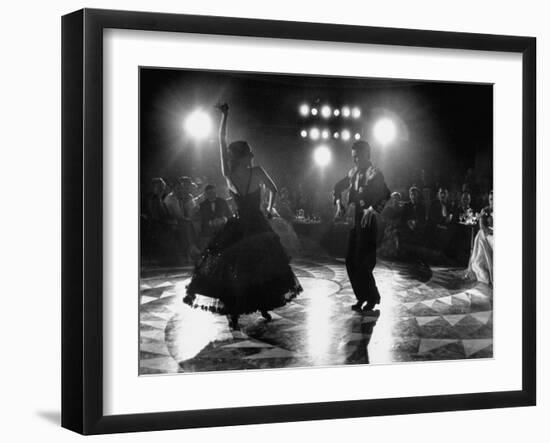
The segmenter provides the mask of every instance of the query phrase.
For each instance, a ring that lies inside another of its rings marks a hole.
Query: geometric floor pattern
[[[150,270],[140,282],[140,375],[169,373],[363,364],[479,358],[493,358],[493,334],[492,289],[484,284],[464,281],[461,277],[465,270],[442,267],[430,267],[421,263],[400,263],[379,260],[374,273],[382,299],[374,312],[358,314],[349,308],[355,301],[342,260],[303,258],[292,262],[293,269],[305,291],[287,305],[272,312],[273,320],[267,323],[258,313],[240,317],[240,331],[230,331],[226,317],[188,307],[182,301],[192,269]]]

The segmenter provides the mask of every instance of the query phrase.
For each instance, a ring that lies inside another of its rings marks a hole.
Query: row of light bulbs
[[[303,129],[300,134],[303,139],[308,137],[312,140],[317,140],[322,139],[326,140],[330,138],[339,139],[346,141],[350,140],[352,137],[352,134],[349,130],[345,129],[340,132],[336,132],[332,133],[327,129],[320,130],[320,129],[314,127],[308,131]],[[353,138],[358,141],[362,136],[358,133],[354,133]]]
[[[331,117],[339,117],[340,115],[344,118],[350,118],[358,119],[361,115],[361,111],[359,107],[355,107],[343,106],[341,109],[337,108],[332,108],[328,105],[323,105],[320,109],[316,107],[311,107],[307,104],[302,104],[299,108],[300,115],[304,116],[302,117],[314,116],[314,117],[319,115],[327,119]]]

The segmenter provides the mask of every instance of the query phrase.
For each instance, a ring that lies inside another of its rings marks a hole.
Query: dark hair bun
[[[249,145],[246,141],[236,141],[231,143],[228,147],[228,151],[232,158],[237,159],[248,157],[252,157],[253,155],[252,151]]]

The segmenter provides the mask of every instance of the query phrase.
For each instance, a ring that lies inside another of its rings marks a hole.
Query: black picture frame
[[[83,434],[95,434],[310,420],[526,406],[536,405],[536,38],[525,37],[325,24],[157,13],[83,9],[64,16],[62,20],[62,414],[62,426]],[[103,149],[102,145],[103,131],[103,30],[107,28],[308,40],[508,52],[522,54],[522,129],[523,187],[522,304],[522,389],[514,391],[477,393],[280,405],[106,416],[103,412],[103,298]]]

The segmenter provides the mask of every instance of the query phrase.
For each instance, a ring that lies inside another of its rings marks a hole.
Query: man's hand
[[[375,218],[375,214],[374,216],[375,211],[372,207],[372,206],[367,209],[363,209],[363,215],[361,221],[361,228],[369,228],[373,226]]]

